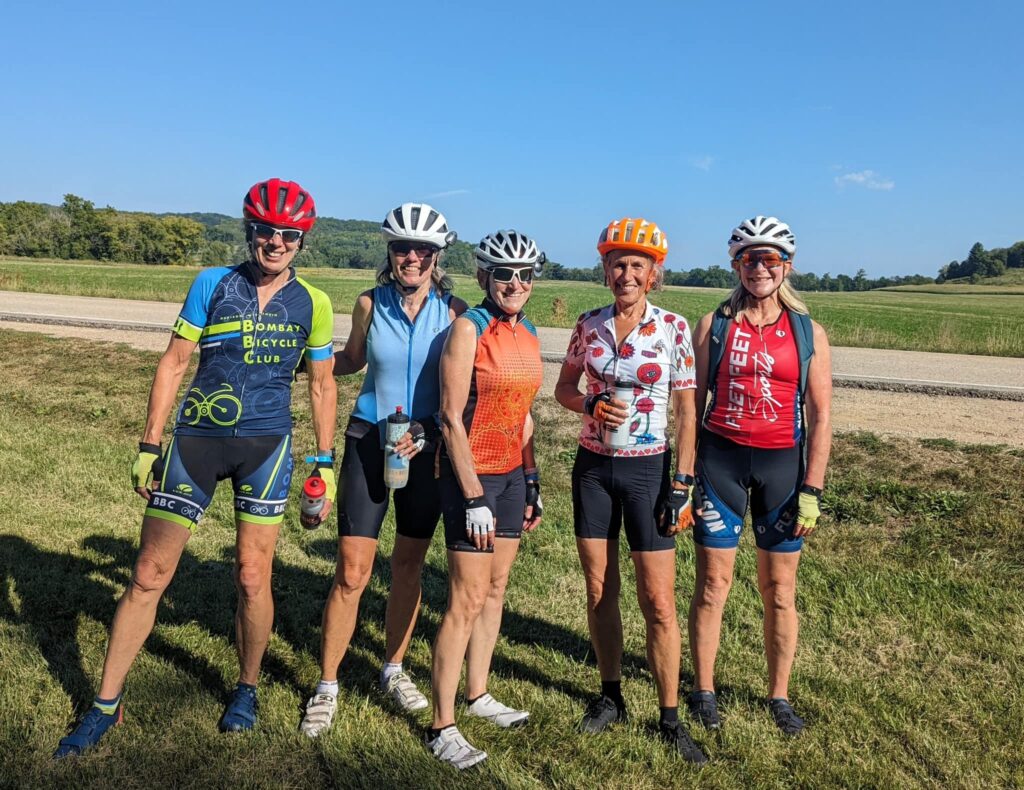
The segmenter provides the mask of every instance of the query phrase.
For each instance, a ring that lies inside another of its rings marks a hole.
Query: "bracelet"
[[[306,463],[328,463],[333,464],[335,457],[335,451],[333,448],[329,450],[318,450],[316,455],[305,456]]]
[[[807,494],[812,495],[820,499],[823,493],[823,489],[814,487],[807,484],[802,484],[798,492]]]
[[[145,452],[154,454],[159,456],[162,452],[162,448],[159,444],[155,444],[143,442],[139,442],[138,449],[139,447],[139,452]]]
[[[539,484],[539,471],[535,466],[528,469],[524,468],[523,472],[524,474],[524,478],[527,484],[533,483],[535,484]]]
[[[676,473],[673,478],[673,482],[680,483],[688,486],[692,486],[695,482],[695,478],[689,474],[680,473]]]

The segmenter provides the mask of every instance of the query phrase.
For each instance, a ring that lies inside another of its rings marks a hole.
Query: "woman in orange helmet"
[[[636,571],[638,600],[647,625],[647,653],[659,692],[659,735],[689,762],[702,763],[707,759],[677,717],[680,658],[680,633],[675,604],[675,534],[693,523],[691,494],[696,432],[695,377],[691,332],[684,317],[651,305],[646,295],[662,286],[668,242],[659,226],[640,218],[625,218],[611,222],[602,232],[597,246],[613,303],[579,316],[554,394],[561,405],[582,415],[582,427],[572,478],[575,535],[586,579],[588,624],[602,681],[602,694],[590,703],[580,725],[583,732],[596,733],[627,716],[621,691],[622,625],[618,601],[621,583],[618,562],[618,537],[623,523]],[[676,459],[672,466],[667,415],[670,404],[675,418]],[[586,375],[585,392],[578,383]]]

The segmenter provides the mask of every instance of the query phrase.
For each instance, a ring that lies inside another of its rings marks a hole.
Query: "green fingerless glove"
[[[332,502],[336,501],[337,491],[337,485],[335,473],[333,467],[328,464],[323,466],[319,466],[311,473],[315,476],[319,476],[324,482],[326,489],[326,498]]]
[[[817,521],[821,514],[820,507],[820,496],[801,490],[798,497],[798,510],[796,522],[798,526],[810,530],[815,529]]]
[[[160,445],[140,442],[138,455],[131,469],[131,477],[133,488],[144,488],[148,487],[153,477],[152,470],[154,463],[160,458],[161,450]]]

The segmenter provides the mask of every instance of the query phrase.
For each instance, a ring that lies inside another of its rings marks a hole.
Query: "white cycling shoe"
[[[430,705],[428,701],[411,680],[410,676],[405,671],[392,674],[383,690],[386,695],[392,699],[401,709],[407,712],[413,712],[425,709]]]
[[[458,730],[454,724],[441,730],[435,738],[426,740],[426,745],[438,759],[451,765],[461,771],[469,768],[487,759],[487,753],[472,746]]]
[[[490,721],[499,727],[506,728],[518,727],[526,724],[530,715],[528,711],[513,709],[495,700],[489,693],[485,693],[471,705],[467,706],[465,713],[469,716],[482,718]]]
[[[307,702],[306,709],[299,727],[300,732],[311,738],[316,738],[330,727],[337,708],[337,701],[335,696],[325,693],[316,694]]]

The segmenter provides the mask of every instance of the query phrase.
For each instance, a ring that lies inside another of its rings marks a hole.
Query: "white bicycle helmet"
[[[402,241],[419,241],[428,243],[443,249],[456,241],[458,235],[449,229],[444,215],[426,203],[405,203],[388,213],[381,225],[381,233],[385,242]]]
[[[536,274],[540,275],[547,256],[539,250],[535,242],[524,234],[515,230],[510,229],[497,231],[484,237],[474,251],[478,268],[489,270],[497,266],[521,266],[532,265]]]
[[[775,246],[790,256],[794,255],[796,247],[795,238],[789,226],[775,217],[759,215],[743,222],[733,230],[729,242],[729,251],[730,259],[734,259],[746,247],[765,245]]]

